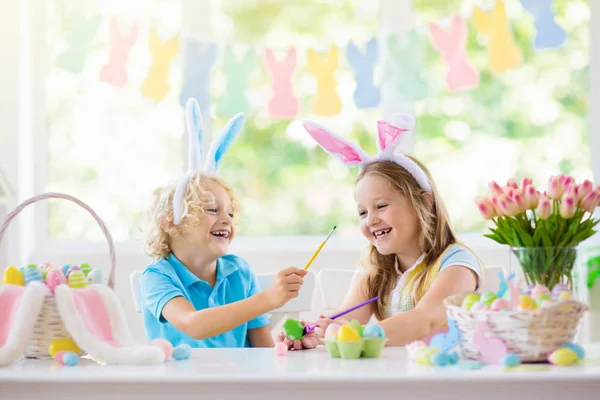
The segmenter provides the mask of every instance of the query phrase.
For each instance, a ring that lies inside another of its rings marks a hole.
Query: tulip
[[[519,207],[519,206],[515,200],[506,196],[501,200],[499,200],[500,206],[505,215],[509,216],[513,216],[519,214],[521,211]]]
[[[519,212],[526,212],[528,208],[528,203],[523,195],[516,193],[515,193],[512,198],[518,206],[519,210]]]
[[[573,177],[564,175],[561,175],[560,178],[560,183],[561,183],[563,188],[567,188],[570,185],[575,184],[575,181]]]
[[[507,182],[507,185],[505,185],[509,188],[516,189],[518,189],[518,186],[515,179],[514,178],[510,178]]]
[[[504,193],[503,189],[498,184],[497,182],[492,180],[492,181],[489,182],[488,186],[492,196],[498,196]]]
[[[547,194],[553,200],[560,200],[564,191],[564,187],[562,185],[560,177],[553,176],[549,178],[549,180]]]
[[[528,185],[532,185],[533,183],[532,179],[530,178],[525,178],[527,177],[523,178],[521,184],[521,188],[524,190]]]
[[[491,199],[486,197],[479,197],[475,199],[478,208],[484,219],[488,220],[493,219],[496,215],[495,208],[493,203]]]
[[[590,213],[593,213],[598,203],[600,195],[597,191],[594,191],[585,196],[581,203],[581,207]]]
[[[498,216],[503,216],[505,215],[500,205],[500,201],[503,197],[504,199],[504,195],[499,195],[501,196],[493,196],[491,199],[493,207],[494,207],[495,213]]]
[[[524,190],[524,194],[525,200],[527,204],[527,208],[533,210],[537,207],[539,200],[539,193],[532,184],[530,184],[526,186]]]
[[[578,202],[581,202],[588,194],[594,190],[593,185],[593,183],[589,180],[585,180],[582,184],[578,185],[578,192],[577,190],[578,198]]]
[[[552,211],[552,205],[550,200],[546,197],[542,197],[539,201],[536,211],[537,214],[540,219],[544,220],[548,219]]]
[[[576,205],[578,204],[578,195],[579,185],[571,184],[565,189],[562,198],[564,198],[564,196],[568,194],[574,197]]]
[[[561,203],[559,209],[560,216],[566,219],[569,219],[573,217],[575,213],[577,204],[576,197],[575,195],[569,193],[565,193],[561,199]]]

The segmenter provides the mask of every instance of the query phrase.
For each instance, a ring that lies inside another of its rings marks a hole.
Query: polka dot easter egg
[[[84,288],[88,285],[88,281],[81,270],[71,270],[70,273],[68,277],[68,285],[72,288]]]
[[[25,282],[23,274],[19,270],[19,269],[13,266],[9,266],[3,273],[2,284],[10,284],[20,286],[24,286]]]
[[[369,324],[364,328],[363,332],[363,336],[364,338],[368,338],[385,339],[385,333],[383,329],[380,325],[376,324]]]
[[[62,284],[67,284],[67,280],[61,270],[62,269],[54,268],[47,272],[47,274],[45,282],[48,287],[53,294],[56,287]]]

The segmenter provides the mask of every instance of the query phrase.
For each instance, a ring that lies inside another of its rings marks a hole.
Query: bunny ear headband
[[[184,176],[177,185],[173,198],[174,225],[179,225],[183,216],[187,211],[187,207],[183,204],[183,200],[188,182],[195,175],[199,173],[204,173],[208,175],[216,175],[218,169],[222,158],[233,142],[242,128],[245,118],[243,114],[239,113],[232,117],[216,138],[212,142],[203,165],[202,163],[203,127],[203,122],[200,108],[195,98],[189,98],[186,104],[185,115],[186,130],[189,136],[188,143],[188,161],[187,170]]]
[[[423,190],[431,192],[431,186],[425,173],[413,160],[396,151],[399,145],[402,134],[412,131],[416,121],[412,116],[404,114],[394,114],[383,120],[379,120],[377,124],[378,132],[377,140],[378,154],[370,157],[361,147],[342,138],[325,128],[313,122],[307,121],[303,124],[307,131],[325,151],[339,158],[345,165],[362,167],[375,161],[389,161],[394,162],[405,169],[412,175]]]

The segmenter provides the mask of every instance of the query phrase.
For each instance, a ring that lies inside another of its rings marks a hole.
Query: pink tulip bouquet
[[[600,186],[595,188],[592,182],[587,180],[580,184],[576,183],[573,177],[562,175],[550,177],[546,192],[541,193],[536,189],[529,178],[524,178],[519,186],[514,179],[510,179],[504,188],[494,181],[489,182],[490,196],[475,198],[478,208],[484,218],[493,222],[490,233],[484,235],[499,243],[508,245],[519,261],[528,285],[543,284],[551,290],[557,283],[565,283],[573,290],[573,269],[577,256],[577,248],[580,243],[594,234],[594,229],[599,221],[593,218],[593,212],[600,201]]]

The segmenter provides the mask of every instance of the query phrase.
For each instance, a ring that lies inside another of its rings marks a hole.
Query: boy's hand
[[[350,322],[342,318],[337,318],[335,321],[321,314],[315,323],[317,326],[315,330],[319,338],[324,339],[326,331],[329,325],[333,323],[340,325],[346,325]]]
[[[288,346],[288,350],[293,348],[294,350],[311,349],[316,347],[319,343],[319,339],[316,332],[314,330],[308,334],[303,336],[301,340],[297,339],[292,342],[289,338],[284,337],[284,333],[280,332],[277,337],[277,342],[284,342]],[[302,325],[305,326],[307,325],[305,321],[301,321]]]
[[[276,309],[281,307],[290,300],[298,296],[300,288],[303,283],[303,278],[307,272],[305,270],[293,267],[289,267],[278,272],[273,280],[269,288],[265,290],[267,300],[272,309]]]

